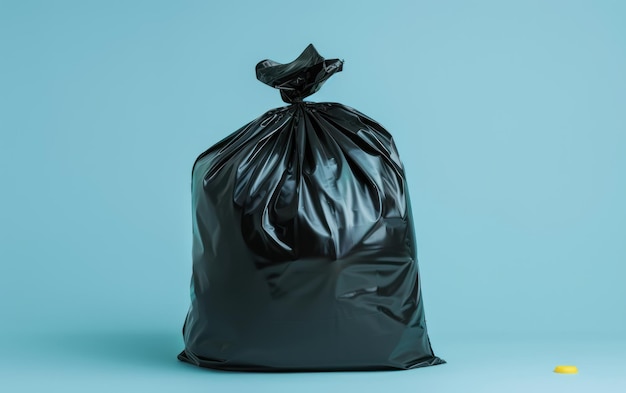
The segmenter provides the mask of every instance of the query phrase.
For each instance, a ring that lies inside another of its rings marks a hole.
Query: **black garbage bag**
[[[445,363],[434,355],[428,338],[422,301],[410,204],[404,170],[390,134],[378,123],[352,108],[336,103],[314,103],[301,100],[317,91],[330,76],[342,70],[343,60],[325,60],[310,44],[295,61],[285,65],[266,59],[256,66],[258,80],[280,90],[282,98],[291,105],[269,111],[224,139],[198,157],[192,171],[193,247],[193,273],[191,285],[191,304],[183,329],[185,348],[178,359],[200,366],[229,370],[360,370],[405,369]]]

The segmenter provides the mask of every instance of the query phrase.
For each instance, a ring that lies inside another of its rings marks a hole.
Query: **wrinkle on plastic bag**
[[[343,60],[322,58],[311,44],[294,62],[283,64],[267,59],[255,66],[258,80],[280,90],[282,99],[290,105],[268,111],[199,155],[192,169],[193,267],[190,308],[183,329],[185,348],[178,359],[200,366],[228,370],[281,371],[408,369],[445,363],[433,353],[428,337],[421,294],[412,215],[404,170],[391,136],[378,122],[343,104],[306,102],[301,100],[317,91],[328,78],[343,69]]]

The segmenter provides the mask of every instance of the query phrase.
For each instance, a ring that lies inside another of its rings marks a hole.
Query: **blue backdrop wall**
[[[3,330],[124,329],[179,331],[186,313],[191,263],[190,170],[197,154],[266,110],[283,105],[278,92],[256,81],[253,66],[264,58],[290,62],[311,42],[324,56],[345,58],[344,71],[334,77],[310,100],[340,102],[358,109],[382,123],[393,134],[406,168],[414,208],[426,313],[433,342],[464,334],[488,336],[615,335],[626,332],[626,76],[626,3],[617,1],[388,1],[287,1],[177,2],[143,1],[0,1],[0,305]]]

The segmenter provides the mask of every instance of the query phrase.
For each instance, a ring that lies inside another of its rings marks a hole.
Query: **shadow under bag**
[[[432,352],[425,323],[410,203],[404,170],[391,136],[381,125],[354,109],[337,103],[314,103],[301,100],[317,91],[330,76],[342,70],[343,60],[323,59],[311,44],[295,61],[287,64],[266,60],[256,65],[257,79],[278,89],[288,106],[271,110],[224,139],[198,157],[192,170],[193,266],[190,307],[183,329],[185,348],[178,359],[200,366],[228,370],[283,371],[408,369],[445,363]]]

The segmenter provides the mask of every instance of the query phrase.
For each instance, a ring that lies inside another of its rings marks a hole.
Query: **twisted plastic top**
[[[299,57],[293,61],[289,63],[282,64],[269,59],[259,62],[256,67],[256,74],[258,80],[272,87],[279,89],[281,93],[281,98],[288,103],[300,102],[304,98],[313,94],[319,90],[323,83],[335,73],[342,71],[343,60],[337,59],[326,59],[320,55],[312,44],[309,44]]]

